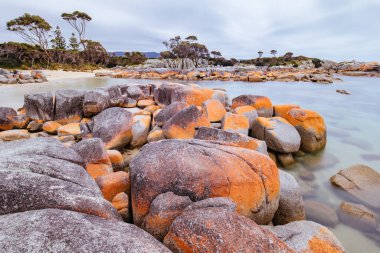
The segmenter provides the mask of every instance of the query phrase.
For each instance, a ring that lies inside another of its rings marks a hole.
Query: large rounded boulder
[[[228,197],[237,204],[237,212],[252,219],[260,224],[266,224],[271,221],[278,206],[280,185],[278,170],[274,162],[267,156],[252,150],[229,145],[221,142],[196,140],[165,140],[145,145],[140,152],[130,163],[131,187],[131,194],[134,223],[140,226],[148,212],[152,202],[159,194],[171,191],[178,196],[188,196],[193,202],[213,197]]]
[[[255,108],[257,110],[258,116],[263,117],[272,117],[273,115],[273,106],[271,100],[267,97],[263,96],[251,95],[242,95],[233,99],[232,102],[231,108],[234,109],[238,107],[245,106],[251,106]]]
[[[109,221],[98,217],[65,210],[51,209],[45,209],[0,216],[0,248],[2,252],[16,253],[17,252],[91,252],[150,253],[154,252],[161,253],[169,253],[170,251],[145,231],[133,225],[118,221]]]
[[[323,149],[326,145],[327,141],[326,134],[326,126],[323,117],[314,111],[294,108],[288,111],[284,116],[286,120],[296,128],[299,133],[301,137],[301,146],[300,148],[302,151],[310,153],[319,151]]]

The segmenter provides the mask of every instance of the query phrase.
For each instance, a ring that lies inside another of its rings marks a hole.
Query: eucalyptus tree
[[[64,13],[60,16],[66,21],[75,29],[78,34],[79,39],[79,43],[85,48],[86,43],[84,42],[86,33],[87,23],[93,19],[87,14],[88,13],[77,11],[72,12],[74,13]]]
[[[270,52],[275,58],[277,54],[277,50],[271,50]]]
[[[263,53],[264,52],[260,51],[258,53],[260,59],[262,57]]]

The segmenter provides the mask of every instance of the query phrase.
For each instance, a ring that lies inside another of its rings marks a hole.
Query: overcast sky
[[[58,1],[48,0],[0,0],[0,42],[9,41],[22,41],[17,36],[6,30],[6,22],[27,12],[28,13],[42,16],[53,26],[59,25],[67,37],[73,31],[60,17],[61,12],[86,11],[93,19],[89,25],[87,38],[101,42],[108,51],[154,51],[159,52],[164,49],[162,41],[177,35],[185,36],[194,35],[211,50],[220,50],[225,57],[233,57],[241,59],[257,57],[257,51],[262,50],[267,55],[271,49],[277,49],[280,55],[290,50],[297,55],[304,55],[336,60],[380,60],[380,0],[107,0],[62,0]]]

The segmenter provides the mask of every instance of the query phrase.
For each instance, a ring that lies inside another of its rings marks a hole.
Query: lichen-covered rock
[[[154,121],[157,126],[161,126],[176,114],[186,108],[186,104],[181,102],[175,102],[171,104],[166,106],[159,112],[157,114],[154,118]]]
[[[280,193],[279,206],[277,211],[274,216],[273,223],[275,225],[283,225],[294,221],[305,220],[305,213],[303,201],[300,187],[296,180],[293,176],[286,172],[280,170]]]
[[[270,118],[258,117],[254,123],[252,127],[252,136],[267,143],[268,148],[274,151],[282,153],[291,153],[296,152],[300,149],[301,138],[297,130],[290,124],[284,119],[280,117],[274,117]]]
[[[280,117],[285,118],[285,115],[292,109],[299,109],[301,108],[297,105],[293,104],[287,104],[283,105],[275,105],[273,106],[274,112],[274,116],[276,117]]]
[[[228,197],[237,204],[237,211],[261,224],[266,224],[271,221],[277,209],[280,189],[278,171],[277,167],[269,157],[252,150],[223,144],[219,142],[195,140],[164,140],[145,145],[130,163],[131,189],[131,194],[134,223],[140,226],[149,211],[150,204],[159,194],[171,191],[178,196],[188,196],[193,201],[197,201],[212,197]]]
[[[0,187],[3,191],[0,195],[0,215],[39,209],[56,208],[75,211],[99,216],[111,220],[120,220],[120,217],[110,203],[104,200],[96,184],[88,175],[82,166],[83,162],[82,158],[73,150],[66,148],[58,141],[52,138],[36,138],[28,140],[0,143]]]
[[[163,84],[158,86],[154,88],[154,98],[156,103],[160,105],[169,105],[173,102],[172,99],[172,95],[176,89],[177,89],[184,86],[182,84],[170,83],[168,84]]]
[[[131,217],[129,203],[129,198],[127,194],[123,192],[119,193],[113,198],[111,204],[116,208],[118,212],[121,216],[125,222],[131,222]]]
[[[206,140],[221,141],[235,144],[241,147],[251,149],[267,155],[268,154],[267,149],[266,142],[258,140],[239,133],[230,132],[218,129],[205,127],[200,127],[196,132],[195,139]]]
[[[257,110],[253,107],[249,105],[244,106],[238,107],[233,110],[233,113],[246,116],[248,118],[249,122],[250,129],[252,128],[253,124],[258,117],[258,115]]]
[[[226,113],[226,110],[224,106],[219,100],[213,99],[209,99],[202,103],[202,108],[203,112],[207,115],[208,120],[211,122],[217,122],[222,120]]]
[[[315,112],[310,110],[298,109],[295,108],[290,110],[285,114],[284,118],[297,129],[301,137],[301,145],[300,150],[311,153],[312,152],[316,152],[321,150],[325,147],[327,142],[326,135],[326,128],[324,120],[321,115]]]
[[[203,126],[210,126],[210,123],[196,106],[189,106],[176,114],[172,117],[166,122],[164,124],[162,128],[164,136],[168,139],[190,139],[194,138],[195,132],[195,128]]]
[[[19,129],[26,129],[28,125],[30,122],[30,118],[25,114],[20,114],[13,117],[13,119],[14,127],[12,128]]]
[[[106,150],[107,154],[111,162],[114,169],[118,169],[119,170],[123,168],[124,166],[124,159],[121,153],[117,150]]]
[[[101,112],[107,108],[109,107],[109,93],[101,89],[95,89],[97,90],[87,91],[85,94],[83,100],[83,110],[84,116],[88,117],[93,116]]]
[[[222,129],[226,131],[235,132],[245,135],[248,135],[249,129],[250,127],[248,118],[246,116],[237,114],[230,113],[226,113],[223,119],[222,120]]]
[[[148,142],[153,142],[165,139],[165,137],[163,133],[163,131],[160,127],[156,126],[149,132],[147,139]]]
[[[80,137],[82,133],[80,127],[80,123],[70,123],[66,125],[64,125],[62,126],[57,129],[57,132],[58,136],[65,136],[72,135],[76,137]]]
[[[282,226],[268,227],[276,236],[287,244],[291,248],[296,252],[324,253],[344,253],[346,252],[342,245],[335,236],[332,232],[325,227],[314,222],[310,221],[296,221]]]
[[[129,175],[127,172],[123,171],[118,171],[120,172],[117,172],[106,175],[99,177],[96,178],[96,181],[105,199],[111,201],[117,194],[121,192],[125,192],[130,193],[130,184],[131,186]]]
[[[64,125],[69,123],[80,122],[83,116],[83,108],[84,92],[79,90],[69,89],[64,90],[60,90],[56,91],[55,96],[55,118],[54,116],[55,121],[59,123]]]
[[[0,140],[5,141],[13,141],[18,140],[29,139],[30,137],[30,135],[28,131],[26,130],[18,130],[14,129],[12,130],[8,130],[0,132]]]
[[[0,131],[5,130],[11,130],[14,126],[14,117],[18,116],[17,115],[17,113],[14,109],[7,107],[0,107]]]
[[[27,116],[31,119],[34,120],[40,120],[45,121],[54,120],[54,101],[53,94],[50,92],[46,93],[28,94],[24,96],[24,107],[26,111]]]
[[[130,85],[132,86],[128,86],[127,91],[128,96],[131,98],[136,100],[137,101],[141,100],[145,98],[145,96],[142,90],[136,85]]]
[[[315,221],[316,222],[329,227],[334,227],[339,224],[339,219],[336,212],[333,208],[328,205],[318,201],[311,200],[307,200],[304,202],[304,206],[307,220]]]
[[[85,163],[88,164],[90,163],[111,164],[109,157],[104,145],[103,141],[99,138],[93,138],[89,139],[85,139],[71,146],[70,148],[77,152],[82,158]]]
[[[187,206],[189,206],[192,202],[188,196],[178,196],[171,192],[167,192],[159,195],[153,200],[150,206],[149,213],[145,217],[141,227],[152,235],[159,240],[162,241],[169,230],[170,226],[176,217],[180,215]]]
[[[201,106],[203,102],[204,102],[210,98],[204,93],[205,92],[201,89],[196,87],[185,86],[177,88],[173,92],[171,98],[171,102],[182,102],[188,105]]]
[[[151,116],[145,115],[135,115],[134,117],[133,115],[132,128],[132,137],[131,144],[130,142],[131,147],[139,147],[143,145],[147,142],[147,138],[149,133],[151,122]]]
[[[121,108],[114,107],[105,110],[93,118],[93,137],[102,139],[105,144],[107,149],[116,149],[121,148],[127,145],[131,141],[132,137],[132,114],[129,112]]]
[[[277,239],[275,235],[259,226],[251,220],[227,209],[218,207],[207,207],[209,208],[195,209],[183,212],[173,223],[169,231],[164,240],[165,245],[174,252],[259,252],[276,252],[280,253],[293,252],[286,244]]]
[[[27,130],[30,132],[35,133],[33,132],[38,132],[42,131],[43,124],[41,120],[32,120],[34,121],[30,121],[27,127]]]
[[[251,95],[242,95],[233,99],[232,102],[231,108],[234,109],[238,107],[244,106],[248,105],[253,107],[257,110],[258,114],[258,116],[263,117],[272,117],[273,115],[273,106],[271,100],[267,97],[263,96]]]
[[[357,199],[363,202],[371,207],[379,209],[380,207],[380,174],[373,169],[367,166],[363,165],[356,165],[340,171],[329,180],[336,186],[339,187]]]
[[[210,198],[191,203],[191,204],[184,209],[184,211],[188,211],[205,208],[214,207],[223,208],[232,212],[235,212],[236,210],[236,204],[228,198],[224,197],[217,197],[213,198]]]
[[[141,229],[133,225],[122,222],[109,221],[98,217],[65,210],[51,209],[45,209],[0,216],[0,247],[2,251],[11,253],[26,252],[109,252],[132,253],[169,253],[169,250],[150,235]]]
[[[105,89],[108,94],[109,100],[109,106],[111,107],[122,106],[125,100],[124,99],[123,95],[119,86],[112,86]]]

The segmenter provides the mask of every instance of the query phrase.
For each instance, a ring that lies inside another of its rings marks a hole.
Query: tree
[[[69,48],[73,50],[74,51],[78,51],[79,47],[79,44],[77,38],[76,38],[74,33],[72,33],[72,35],[69,39]]]
[[[261,58],[263,54],[263,53],[264,52],[260,51],[257,53],[259,54],[259,58]]]
[[[64,37],[63,37],[59,26],[57,26],[55,31],[54,32],[55,37],[51,40],[52,44],[52,47],[55,49],[65,50],[66,48],[66,42]]]
[[[275,57],[276,57],[277,51],[278,50],[271,50],[270,53]]]
[[[50,32],[52,28],[48,22],[41,17],[36,15],[32,15],[25,13],[24,15],[12,20],[7,22],[7,30],[15,32],[20,36],[26,41],[35,45],[39,46],[44,52],[46,56],[47,64],[48,66],[50,63],[50,55],[48,50],[49,46],[49,42]]]
[[[92,19],[87,13],[78,11],[74,11],[73,13],[64,13],[60,16],[66,21],[75,29],[78,34],[79,39],[79,43],[84,47],[85,47],[85,42],[84,44],[86,30],[87,22],[91,21]]]
[[[92,64],[107,64],[109,59],[109,55],[108,53],[101,44],[100,42],[89,40],[85,40],[83,41],[85,49],[85,50],[81,52],[80,53],[84,60]]]
[[[215,58],[217,57],[221,57],[223,55],[218,51],[211,51],[211,55]]]
[[[145,55],[143,53],[139,52],[126,52],[125,55],[127,58],[130,65],[132,65],[143,64],[147,59]]]
[[[293,56],[293,52],[287,52],[284,56],[285,59],[291,59]]]
[[[198,68],[200,61],[200,60],[209,58],[209,53],[207,48],[205,45],[198,43],[191,43],[189,46],[189,54],[188,56],[189,58],[192,62],[195,67]]]

